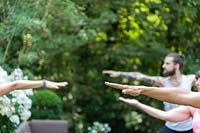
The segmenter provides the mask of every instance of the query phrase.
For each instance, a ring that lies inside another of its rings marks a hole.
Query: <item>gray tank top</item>
[[[165,126],[166,126],[171,129],[177,131],[186,131],[192,129],[192,118],[190,118],[186,120],[181,122],[172,122],[166,121]],[[182,79],[180,84],[176,86],[173,86],[169,78],[170,77],[166,77],[164,81],[164,86],[167,87],[175,87],[187,90],[191,90],[192,84],[189,82],[187,81],[189,81],[185,75],[182,75]],[[167,111],[169,110],[177,107],[180,106],[180,105],[168,103],[169,102],[163,102],[164,106],[164,110]]]

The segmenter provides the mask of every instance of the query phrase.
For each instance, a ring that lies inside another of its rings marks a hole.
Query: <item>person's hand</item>
[[[105,82],[105,86],[106,85],[110,87],[122,90],[123,95],[124,94],[128,94],[134,96],[136,96],[140,95],[142,90],[140,88],[143,86],[137,86],[125,85],[114,83]]]
[[[55,82],[49,81],[45,81],[46,83],[45,82],[45,87],[52,89],[59,89],[60,87],[64,87],[68,85],[68,82]]]
[[[102,71],[102,73],[110,76],[111,77],[116,77],[120,76],[120,72],[115,71],[111,70],[106,70]]]
[[[136,106],[139,104],[139,101],[135,99],[131,99],[120,97],[119,96],[118,100],[126,103],[131,105]]]

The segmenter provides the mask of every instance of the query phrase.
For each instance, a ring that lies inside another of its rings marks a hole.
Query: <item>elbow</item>
[[[196,101],[193,102],[192,100],[189,104],[188,102],[188,106],[190,106],[196,108],[200,108],[200,103]]]
[[[175,117],[172,117],[166,113],[165,115],[164,115],[162,120],[172,122],[179,122],[175,119],[173,118]]]
[[[167,117],[166,113],[164,116],[163,114],[162,120],[165,121],[170,121],[170,119],[171,118]]]
[[[196,108],[200,108],[200,101],[199,103],[200,96],[200,92],[192,92],[191,97],[190,95],[190,100],[188,100],[188,105],[189,105]]]
[[[180,122],[173,119],[169,118],[165,118],[164,121],[175,122]]]

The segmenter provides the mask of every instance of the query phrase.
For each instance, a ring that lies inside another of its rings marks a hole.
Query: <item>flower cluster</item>
[[[90,127],[88,127],[88,133],[107,133],[111,131],[111,128],[110,128],[108,123],[101,123],[97,121],[93,122],[93,125]]]
[[[30,109],[32,104],[32,102],[30,98],[27,96],[33,95],[33,93],[32,89],[27,89],[29,90],[17,90],[13,91],[6,95],[0,97],[0,127],[1,125],[0,130],[2,132],[4,130],[10,131],[15,129],[22,122],[29,119],[31,115]],[[15,69],[9,76],[6,71],[0,67],[0,84],[10,82],[16,80],[21,80],[26,79],[28,78],[24,76],[22,70],[18,68],[19,69]],[[14,129],[9,129],[12,127]]]

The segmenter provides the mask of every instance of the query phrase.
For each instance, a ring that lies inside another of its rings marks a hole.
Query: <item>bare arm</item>
[[[111,77],[116,77],[123,76],[121,77],[131,78],[135,80],[142,81],[143,81],[152,85],[161,86],[163,86],[163,81],[164,83],[163,79],[164,81],[163,77],[157,76],[150,76],[143,74],[139,72],[124,72],[109,70],[105,70],[101,73],[109,75]]]
[[[144,104],[135,99],[127,99],[120,97],[119,100],[123,102],[127,103],[138,108],[142,110],[149,115],[158,119],[160,119],[166,121],[177,122],[185,120],[189,118],[190,117],[191,117],[190,109],[186,106],[181,106],[168,111],[163,111],[150,106]]]
[[[182,89],[177,88],[173,87],[172,88],[160,87],[154,87],[140,86],[122,85],[123,84],[110,83],[106,82],[105,84],[109,86],[114,88],[121,89],[124,94],[128,94],[134,96],[136,96],[142,94],[159,100],[182,105],[186,105],[194,107],[200,108],[200,92],[193,92]]]
[[[163,101],[167,101],[168,102],[177,104],[190,106],[200,108],[200,92],[193,92],[186,90],[173,87],[172,88],[160,87],[162,88],[154,87],[142,87],[141,90],[141,94],[152,97],[153,98]],[[124,90],[125,92],[123,93],[126,93],[126,91]],[[128,89],[127,91],[129,91]]]
[[[30,80],[17,80],[19,81],[14,81],[9,83],[5,83],[1,85],[0,86],[0,96],[10,92],[14,90],[21,89],[34,88],[38,88],[43,86],[48,88],[55,89],[60,89],[58,88],[63,87],[67,85],[69,83],[65,82],[55,82],[43,80],[32,81]]]

